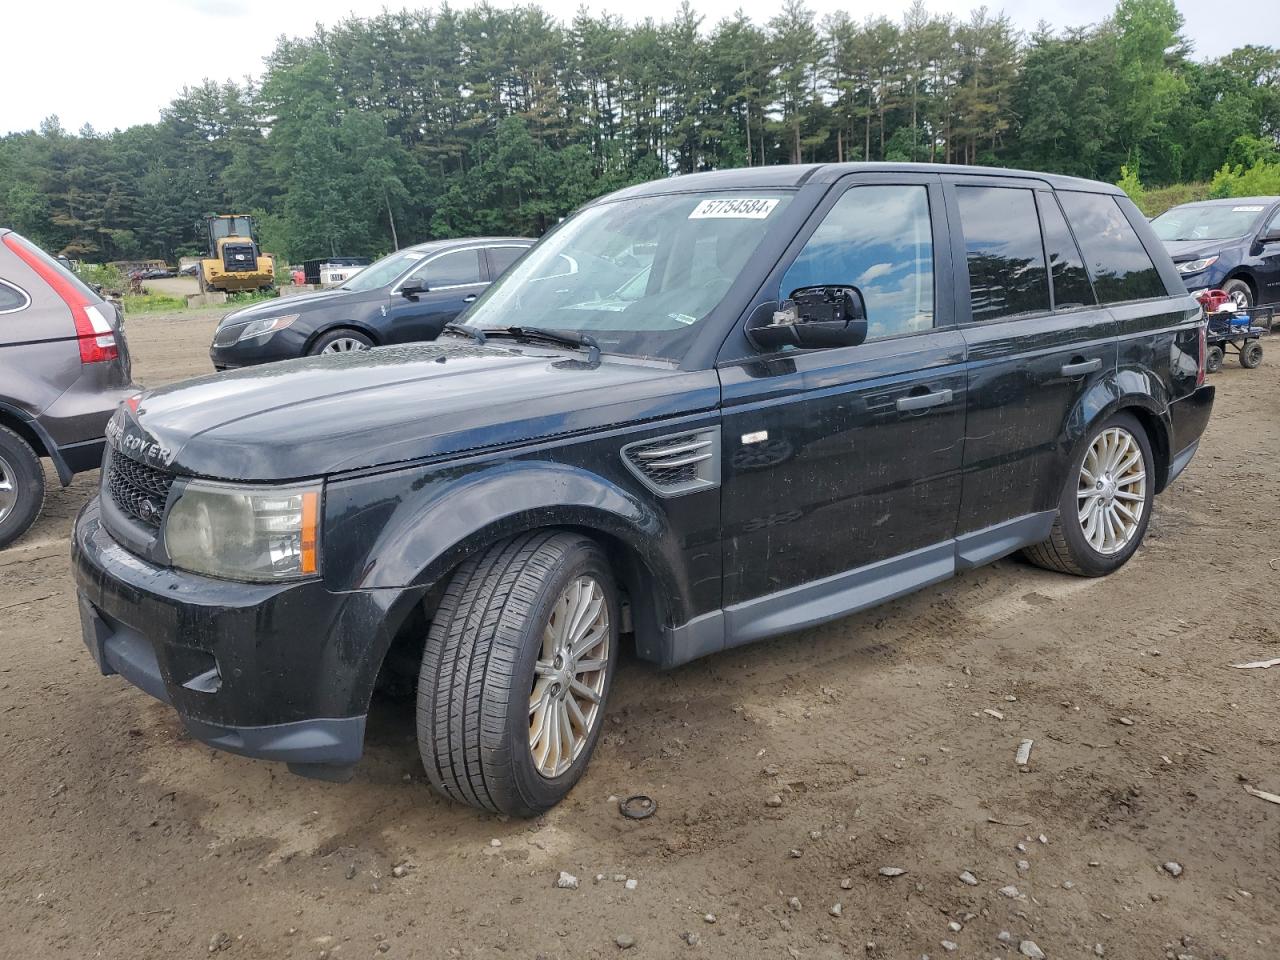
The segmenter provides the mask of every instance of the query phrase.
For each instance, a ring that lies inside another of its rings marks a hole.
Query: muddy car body
[[[112,420],[102,494],[79,515],[72,547],[86,641],[100,666],[172,704],[195,737],[230,751],[288,762],[298,773],[341,778],[359,758],[371,694],[397,661],[416,664],[419,745],[430,782],[449,796],[488,809],[528,815],[556,803],[583,773],[600,727],[624,632],[640,656],[665,667],[860,610],[1019,550],[1048,568],[1095,577],[1120,567],[1140,545],[1156,496],[1190,461],[1211,411],[1200,311],[1136,208],[1114,187],[1066,178],[982,169],[858,164],[769,168],[690,176],[628,189],[590,204],[542,241],[437,342],[252,368],[153,391]],[[579,266],[570,277],[547,266],[568,256]]]

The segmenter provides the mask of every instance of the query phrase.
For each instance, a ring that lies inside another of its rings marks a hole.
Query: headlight
[[[307,577],[318,573],[320,484],[280,487],[236,485],[203,481],[189,481],[170,509],[164,525],[165,547],[173,565],[189,571],[232,580],[267,582]]]
[[[216,346],[225,347],[245,340],[268,335],[288,327],[298,319],[300,315],[294,314],[251,321],[242,325],[234,323],[220,327],[215,333],[214,342]]]
[[[1177,271],[1183,275],[1198,273],[1206,269],[1213,264],[1220,258],[1216,255],[1176,264]]]

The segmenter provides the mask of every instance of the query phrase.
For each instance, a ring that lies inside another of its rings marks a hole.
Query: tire
[[[36,453],[24,439],[8,428],[0,426],[0,548],[6,547],[25,533],[37,519],[43,506],[46,488],[43,469]]]
[[[1214,345],[1207,348],[1206,355],[1206,373],[1212,374],[1217,372],[1221,369],[1224,358],[1224,354],[1223,350],[1220,346]]]
[[[1254,339],[1246,342],[1240,349],[1240,360],[1241,366],[1247,369],[1253,369],[1257,367],[1261,364],[1263,357],[1263,346],[1258,340]]]
[[[370,349],[374,344],[372,339],[365,334],[350,328],[338,328],[326,332],[316,339],[308,350],[308,355],[316,355],[328,353],[344,353],[364,351]]]
[[[1221,289],[1232,297],[1236,304],[1238,310],[1251,311],[1254,305],[1252,289],[1246,281],[1238,278],[1234,278],[1227,281],[1222,285]]]
[[[1149,440],[1142,425],[1130,414],[1118,413],[1094,427],[1073,458],[1049,538],[1022,551],[1029,561],[1044,568],[1080,576],[1095,577],[1107,575],[1125,564],[1141,544],[1149,524],[1154,497],[1154,463]],[[1140,471],[1135,463],[1121,473],[1120,483],[1107,488],[1112,498],[1086,487],[1082,471],[1095,448],[1108,433],[1113,437],[1124,435],[1132,446],[1117,458],[1121,467],[1136,449],[1140,456]],[[1118,503],[1124,505],[1141,504],[1141,511],[1132,522],[1132,505],[1127,519],[1119,509],[1113,513],[1117,525],[1126,535],[1107,543],[1110,532],[1105,516],[1108,506]],[[1099,511],[1092,526],[1080,518],[1081,501]],[[1102,533],[1103,544],[1098,544],[1097,533]],[[1087,528],[1095,535],[1093,541],[1086,533]]]
[[[534,531],[488,548],[483,554],[465,561],[454,573],[429,627],[418,681],[417,734],[423,764],[432,786],[448,798],[496,813],[530,818],[555,806],[583,775],[602,728],[605,707],[619,656],[617,591],[604,553],[593,540],[576,533],[555,530]],[[572,627],[572,610],[600,611],[588,621],[585,636],[597,638],[584,651],[591,656],[578,661],[603,667],[578,673],[579,682],[599,698],[594,703],[579,695],[575,686],[558,698],[562,678],[572,675],[573,664],[554,674],[557,621]],[[571,721],[568,739],[574,742],[563,757],[558,739],[554,758],[548,736],[535,739],[534,729],[546,733],[560,717],[569,718],[568,700],[587,724],[583,736]],[[582,583],[590,583],[585,607],[574,607]],[[542,691],[539,708],[529,706],[535,692]],[[535,713],[544,703],[558,706]]]

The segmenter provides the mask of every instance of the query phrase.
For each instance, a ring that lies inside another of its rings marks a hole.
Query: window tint
[[[495,279],[508,269],[527,249],[526,247],[506,246],[488,248],[492,278]]]
[[[1280,231],[1280,209],[1279,207],[1271,218],[1266,227],[1264,233],[1270,233]]]
[[[15,311],[24,307],[29,301],[23,292],[0,279],[0,313]]]
[[[1018,188],[992,187],[959,187],[957,191],[969,273],[972,320],[979,321],[1030,313],[1047,312],[1050,308],[1048,283],[1033,190]]]
[[[1041,192],[1037,198],[1039,203],[1045,242],[1051,270],[1054,302],[1055,309],[1069,309],[1073,307],[1096,305],[1096,301],[1082,257],[1071,235],[1058,203],[1052,195]]]
[[[784,299],[798,287],[826,284],[844,284],[859,287],[866,302],[869,340],[932,328],[934,311],[934,277],[932,236],[927,187],[918,184],[852,187],[836,202],[783,277],[779,299]]]
[[[431,261],[415,272],[414,277],[425,281],[429,290],[441,287],[480,283],[482,276],[480,264],[480,249],[474,248],[444,254]]]
[[[1075,235],[1080,241],[1098,298],[1103,304],[1158,297],[1167,295],[1164,285],[1143,245],[1114,197],[1108,195],[1063,191],[1058,194]]]

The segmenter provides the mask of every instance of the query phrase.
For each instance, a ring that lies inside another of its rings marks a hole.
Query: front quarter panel
[[[665,499],[647,489],[624,467],[619,450],[628,443],[718,423],[718,414],[708,413],[670,421],[469,458],[337,480],[327,486],[323,552],[327,585],[334,590],[435,585],[463,560],[496,541],[533,529],[557,526],[595,532],[606,545],[618,544],[643,565],[631,587],[643,586],[646,596],[633,596],[634,604],[651,606],[656,626],[679,624],[720,606],[719,486]]]

